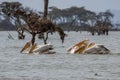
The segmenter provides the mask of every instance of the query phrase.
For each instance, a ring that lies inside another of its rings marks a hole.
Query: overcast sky
[[[83,6],[87,9],[94,11],[100,11],[98,12],[103,11],[104,11],[108,9],[113,10],[120,10],[120,0],[49,0],[49,6],[55,6],[59,8],[63,8],[61,9],[66,8],[73,6],[75,6],[79,7]],[[6,1],[19,1],[20,2],[25,6],[32,7],[30,8],[37,9],[39,11],[43,11],[43,0],[0,0],[0,3]]]

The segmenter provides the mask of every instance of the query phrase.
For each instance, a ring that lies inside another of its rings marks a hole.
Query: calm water
[[[8,33],[6,32],[0,32],[0,80],[120,80],[120,32],[110,32],[110,35],[108,36],[100,35],[102,36],[91,36],[91,34],[87,32],[81,32],[83,33],[77,32],[65,32],[69,35],[68,36],[65,40],[65,42],[66,43],[62,44],[57,33],[54,33],[54,35],[50,35],[48,41],[49,42],[54,45],[54,46],[56,53],[57,54],[49,54],[51,55],[43,54],[39,54],[41,55],[35,54],[29,54],[31,55],[25,54],[21,54],[20,51],[24,44],[31,39],[31,35],[30,35],[26,33],[26,35],[27,35],[25,40],[18,40],[17,37],[17,32],[9,32],[13,37],[14,35],[14,40],[8,39]],[[87,38],[91,41],[95,42],[96,43],[104,44],[107,48],[111,50],[112,54],[108,55],[96,55],[94,54],[90,55],[68,54],[66,50],[67,48],[78,42],[84,39]],[[44,42],[36,38],[36,42],[39,44],[41,44]]]

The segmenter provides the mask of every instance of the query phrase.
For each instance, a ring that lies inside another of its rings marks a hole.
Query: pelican
[[[83,53],[84,50],[86,45],[88,44],[88,39],[84,39],[86,40],[81,41],[73,46],[67,49],[67,51],[71,53],[71,54],[78,53]]]
[[[83,52],[86,54],[110,54],[110,50],[106,48],[103,44],[94,44],[94,45],[88,48]]]

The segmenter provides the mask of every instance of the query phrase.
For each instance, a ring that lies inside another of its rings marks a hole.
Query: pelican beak
[[[27,49],[31,46],[31,42],[27,42],[20,52],[22,53],[23,51]]]
[[[33,52],[33,50],[37,48],[37,44],[35,43],[36,44],[32,45],[31,50],[30,48],[29,54]]]

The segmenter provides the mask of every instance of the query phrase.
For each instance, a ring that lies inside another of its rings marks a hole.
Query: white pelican
[[[83,52],[86,54],[110,54],[110,50],[105,47],[104,45],[100,44],[96,44],[88,48]]]

